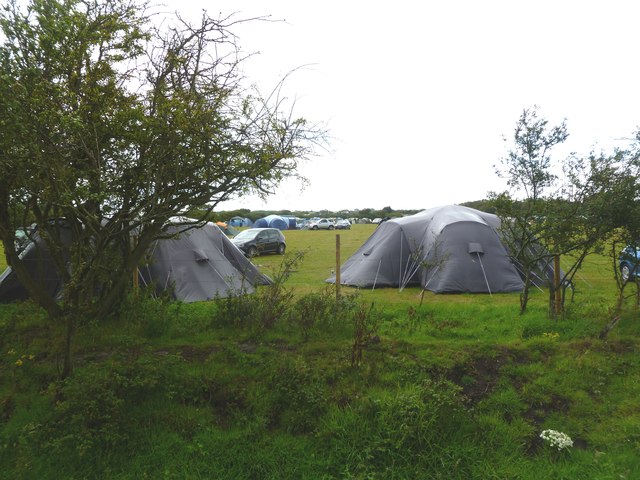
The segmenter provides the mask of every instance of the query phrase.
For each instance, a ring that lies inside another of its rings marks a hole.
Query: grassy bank
[[[335,266],[335,232],[287,231],[288,259],[300,250],[306,253],[281,292],[262,291],[255,298],[183,305],[145,298],[130,302],[118,317],[87,320],[77,334],[75,374],[64,382],[57,382],[62,332],[30,304],[0,305],[0,478],[235,478],[277,478],[610,479],[633,478],[640,469],[640,372],[638,312],[630,308],[605,342],[597,338],[614,303],[615,289],[607,260],[593,257],[581,275],[566,319],[551,322],[546,316],[546,293],[534,292],[528,313],[518,314],[518,295],[426,295],[421,305],[419,289],[363,291],[346,289],[339,305],[325,281]],[[343,260],[373,231],[371,225],[340,232]],[[544,429],[560,430],[572,438],[573,446],[559,451],[539,437]],[[265,272],[276,276],[282,257],[266,255],[255,260]]]

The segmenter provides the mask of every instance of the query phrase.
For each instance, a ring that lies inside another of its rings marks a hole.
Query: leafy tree
[[[605,216],[613,225],[609,252],[615,274],[618,296],[612,322],[617,323],[626,295],[626,287],[630,284],[635,284],[635,303],[636,309],[640,304],[640,279],[636,277],[623,278],[618,267],[618,261],[621,251],[627,246],[640,247],[640,184],[638,180],[640,176],[640,130],[636,134],[636,140],[629,149],[621,153],[622,160],[617,164],[618,180],[612,193],[609,197],[603,198],[602,202],[607,210]]]
[[[4,6],[0,19],[4,41],[0,48],[0,123],[3,133],[0,142],[0,233],[7,260],[36,302],[44,308],[52,319],[67,323],[64,376],[71,372],[71,344],[76,327],[81,318],[102,318],[116,308],[128,286],[132,274],[153,241],[163,236],[163,229],[172,217],[200,208],[204,217],[224,200],[251,192],[267,195],[281,180],[296,175],[297,164],[323,139],[323,133],[285,110],[279,87],[267,98],[243,87],[239,67],[243,60],[231,29],[242,21],[233,16],[212,18],[204,14],[196,25],[179,17],[155,23],[147,5],[133,0],[31,0],[27,3],[11,0]],[[62,302],[57,302],[38,280],[29,275],[14,246],[15,230],[33,222],[49,250],[64,285]]]
[[[550,127],[547,120],[538,116],[538,107],[523,110],[515,128],[513,138],[513,147],[501,161],[501,166],[497,170],[498,175],[506,179],[511,191],[498,194],[492,193],[491,197],[496,210],[496,214],[502,218],[503,237],[511,253],[518,263],[524,280],[524,287],[520,297],[520,307],[522,313],[526,310],[530,289],[534,282],[534,273],[539,263],[548,261],[548,255],[540,246],[547,203],[545,199],[547,193],[554,185],[556,177],[552,170],[551,150],[557,145],[563,143],[569,136],[564,120],[560,125]],[[520,200],[513,194],[524,196]]]
[[[570,261],[565,263],[565,270],[562,279],[562,308],[564,304],[566,286],[574,284],[573,279],[586,257],[593,253],[602,253],[616,231],[629,225],[630,214],[638,194],[637,174],[632,174],[629,153],[622,151],[616,151],[610,154],[592,152],[584,158],[573,158],[564,165],[565,183],[563,190],[563,198],[549,202],[547,221],[544,236],[547,247]]]
[[[525,288],[521,296],[521,311],[525,311],[528,294],[528,288],[534,268],[541,263],[550,264],[551,258],[563,256],[565,268],[557,283],[548,281],[550,314],[553,318],[563,312],[567,286],[574,286],[573,280],[587,256],[595,252],[602,252],[614,232],[638,231],[633,222],[639,193],[637,156],[628,151],[615,151],[611,154],[592,152],[584,158],[573,154],[563,160],[552,162],[548,149],[567,139],[566,124],[548,129],[547,120],[539,118],[535,108],[523,112],[518,122],[514,139],[515,147],[503,161],[504,170],[500,173],[507,177],[509,185],[524,198],[516,200],[507,192],[492,197],[497,212],[503,219],[503,226],[510,249],[523,268],[525,280]],[[553,172],[563,173],[561,178]]]

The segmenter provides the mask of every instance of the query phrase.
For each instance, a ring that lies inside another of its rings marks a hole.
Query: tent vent
[[[470,242],[468,245],[468,253],[472,254],[474,253],[483,254],[484,252],[481,244],[480,243]]]
[[[193,251],[194,253],[196,262],[201,262],[208,261],[209,259],[206,253],[201,249],[194,249]]]

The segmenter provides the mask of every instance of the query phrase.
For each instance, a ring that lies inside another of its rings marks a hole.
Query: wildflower
[[[8,351],[8,355],[13,355],[17,352],[13,349],[12,349]]]
[[[23,365],[23,363],[22,359],[18,359],[17,361],[16,359],[15,365],[18,366],[18,367]]]
[[[573,441],[569,436],[564,433],[554,430],[548,429],[541,432],[540,437],[544,440],[548,442],[551,447],[555,447],[559,450],[565,449],[573,446]]]

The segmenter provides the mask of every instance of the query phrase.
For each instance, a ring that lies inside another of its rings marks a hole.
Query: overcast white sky
[[[311,121],[326,123],[331,135],[331,153],[321,151],[299,170],[311,183],[302,193],[298,183],[286,183],[265,202],[248,197],[221,205],[221,209],[247,208],[251,209],[330,210],[372,208],[419,209],[485,198],[488,191],[505,188],[492,168],[507,151],[501,136],[510,136],[522,109],[535,105],[554,124],[566,118],[570,135],[565,150],[586,153],[595,145],[608,151],[624,137],[630,137],[640,124],[640,68],[637,61],[640,44],[640,4],[637,0],[581,1],[542,0],[432,1],[397,0],[392,2],[329,0],[314,2],[295,0],[164,1],[185,13],[206,9],[210,14],[238,12],[239,17],[267,15],[285,22],[253,24],[237,30],[243,50],[261,52],[244,66],[248,77],[266,90],[292,69],[309,64],[287,80],[285,91],[296,100],[297,113]]]

